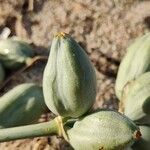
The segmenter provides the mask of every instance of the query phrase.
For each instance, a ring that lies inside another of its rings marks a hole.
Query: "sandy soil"
[[[118,101],[114,93],[114,85],[118,67],[122,58],[125,53],[128,46],[136,37],[142,35],[150,30],[150,0],[121,0],[123,1],[115,0],[34,0],[33,4],[31,0],[0,0],[0,33],[3,31],[4,27],[8,27],[11,31],[10,36],[17,36],[31,43],[37,55],[48,55],[49,51],[49,47],[54,34],[57,32],[63,31],[71,34],[86,51],[96,68],[97,80],[97,94],[96,101],[93,108],[103,108],[118,109]],[[72,148],[61,138],[55,136],[49,137],[38,138],[2,143],[0,145],[0,149],[7,150],[71,150]],[[22,73],[12,79],[5,87],[1,94],[7,91],[11,88],[20,83],[29,82],[36,82],[41,84],[42,80],[42,76],[46,61],[40,61]]]

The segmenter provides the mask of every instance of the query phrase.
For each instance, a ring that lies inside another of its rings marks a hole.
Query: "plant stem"
[[[42,56],[38,55],[40,56],[34,56],[36,57],[26,59],[26,63],[25,61],[26,65],[26,69],[30,67],[35,63],[38,61],[43,60],[48,60],[48,57],[46,56]]]
[[[49,58],[46,56],[36,56],[32,58],[28,58],[25,63],[26,65],[16,72],[9,77],[4,81],[0,87],[0,92],[10,80],[13,80],[11,79],[15,76],[17,76],[21,73],[26,70],[30,67],[35,63],[38,61],[42,60],[46,60]]]
[[[24,126],[11,128],[0,129],[0,142],[4,142],[13,140],[29,138],[44,136],[53,135],[58,134],[58,126],[55,120],[54,118],[54,120],[47,122],[36,124]]]

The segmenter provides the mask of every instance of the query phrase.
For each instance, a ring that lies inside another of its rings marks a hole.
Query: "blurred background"
[[[97,77],[97,94],[96,101],[94,105],[94,109],[99,108],[103,108],[118,109],[118,102],[114,92],[114,84],[120,62],[125,53],[127,48],[134,39],[142,35],[150,30],[150,0],[0,0],[0,36],[4,33],[5,29],[9,29],[10,33],[9,37],[13,36],[17,36],[30,43],[33,47],[37,55],[44,55],[48,56],[50,46],[54,34],[61,31],[71,34],[85,50],[88,55],[95,66]],[[72,148],[61,138],[54,136],[52,137],[46,137],[30,139],[1,143],[0,146],[0,150],[71,150]],[[46,61],[40,61],[18,75],[13,77],[1,92],[1,95],[19,83],[30,82],[34,82],[42,84],[42,77],[44,68],[46,64]],[[53,114],[49,113],[47,117],[54,118]]]

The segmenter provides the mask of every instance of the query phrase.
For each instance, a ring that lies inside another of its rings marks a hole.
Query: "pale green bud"
[[[46,106],[44,102],[44,100],[42,88],[37,85],[33,83],[23,83],[25,84],[21,84],[15,87],[0,97],[0,128],[8,128],[17,126],[26,125],[33,123],[38,122],[38,120],[42,114],[47,112],[48,108]]]
[[[125,88],[124,94],[125,93],[123,97],[124,113],[127,116],[131,119],[138,123],[146,124],[144,123],[150,124],[150,89],[150,72],[146,72],[148,73],[145,73],[140,76],[135,80],[130,83],[127,89],[127,92]]]
[[[49,57],[44,73],[43,84],[43,90],[45,101],[48,107],[54,114],[59,115],[66,117],[78,117],[82,115],[88,111],[92,106],[94,102],[96,94],[96,79],[95,72],[93,66],[84,50],[79,46],[75,40],[68,35],[64,33],[59,33],[53,39]]]
[[[132,44],[131,45],[127,50],[127,52],[120,64],[117,76],[115,88],[116,94],[119,99],[121,99],[123,89],[126,84],[130,81],[136,78],[140,75],[150,70],[150,33],[147,34],[139,38]]]
[[[34,53],[32,49],[29,44],[26,43],[26,42],[10,39],[6,39],[4,40],[0,40],[0,59],[2,63],[4,66],[5,67],[11,69],[15,69],[23,65],[24,64],[26,64],[27,59],[33,57],[34,55]]]
[[[141,135],[138,127],[129,119],[123,115],[117,112],[108,110],[104,110],[106,111],[100,111],[92,114],[80,119],[79,121],[75,122],[74,126],[70,129],[67,132],[69,141],[75,150],[123,150],[130,146],[134,143],[135,140],[139,139]]]

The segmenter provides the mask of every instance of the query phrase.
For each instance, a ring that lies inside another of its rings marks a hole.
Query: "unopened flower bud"
[[[100,111],[80,119],[79,121],[75,122],[74,126],[70,129],[67,132],[70,144],[72,145],[75,150],[123,150],[133,144],[135,140],[139,139],[141,135],[138,127],[129,119],[123,115],[113,111],[108,110],[104,111]]]
[[[94,69],[86,53],[85,52],[79,45],[76,41],[67,34],[63,33],[59,33],[53,39],[49,57],[49,59],[44,72],[43,85],[43,89],[45,101],[48,107],[54,114],[59,115],[66,117],[78,117],[82,115],[88,111],[92,106],[94,102],[96,94],[96,78]]]

